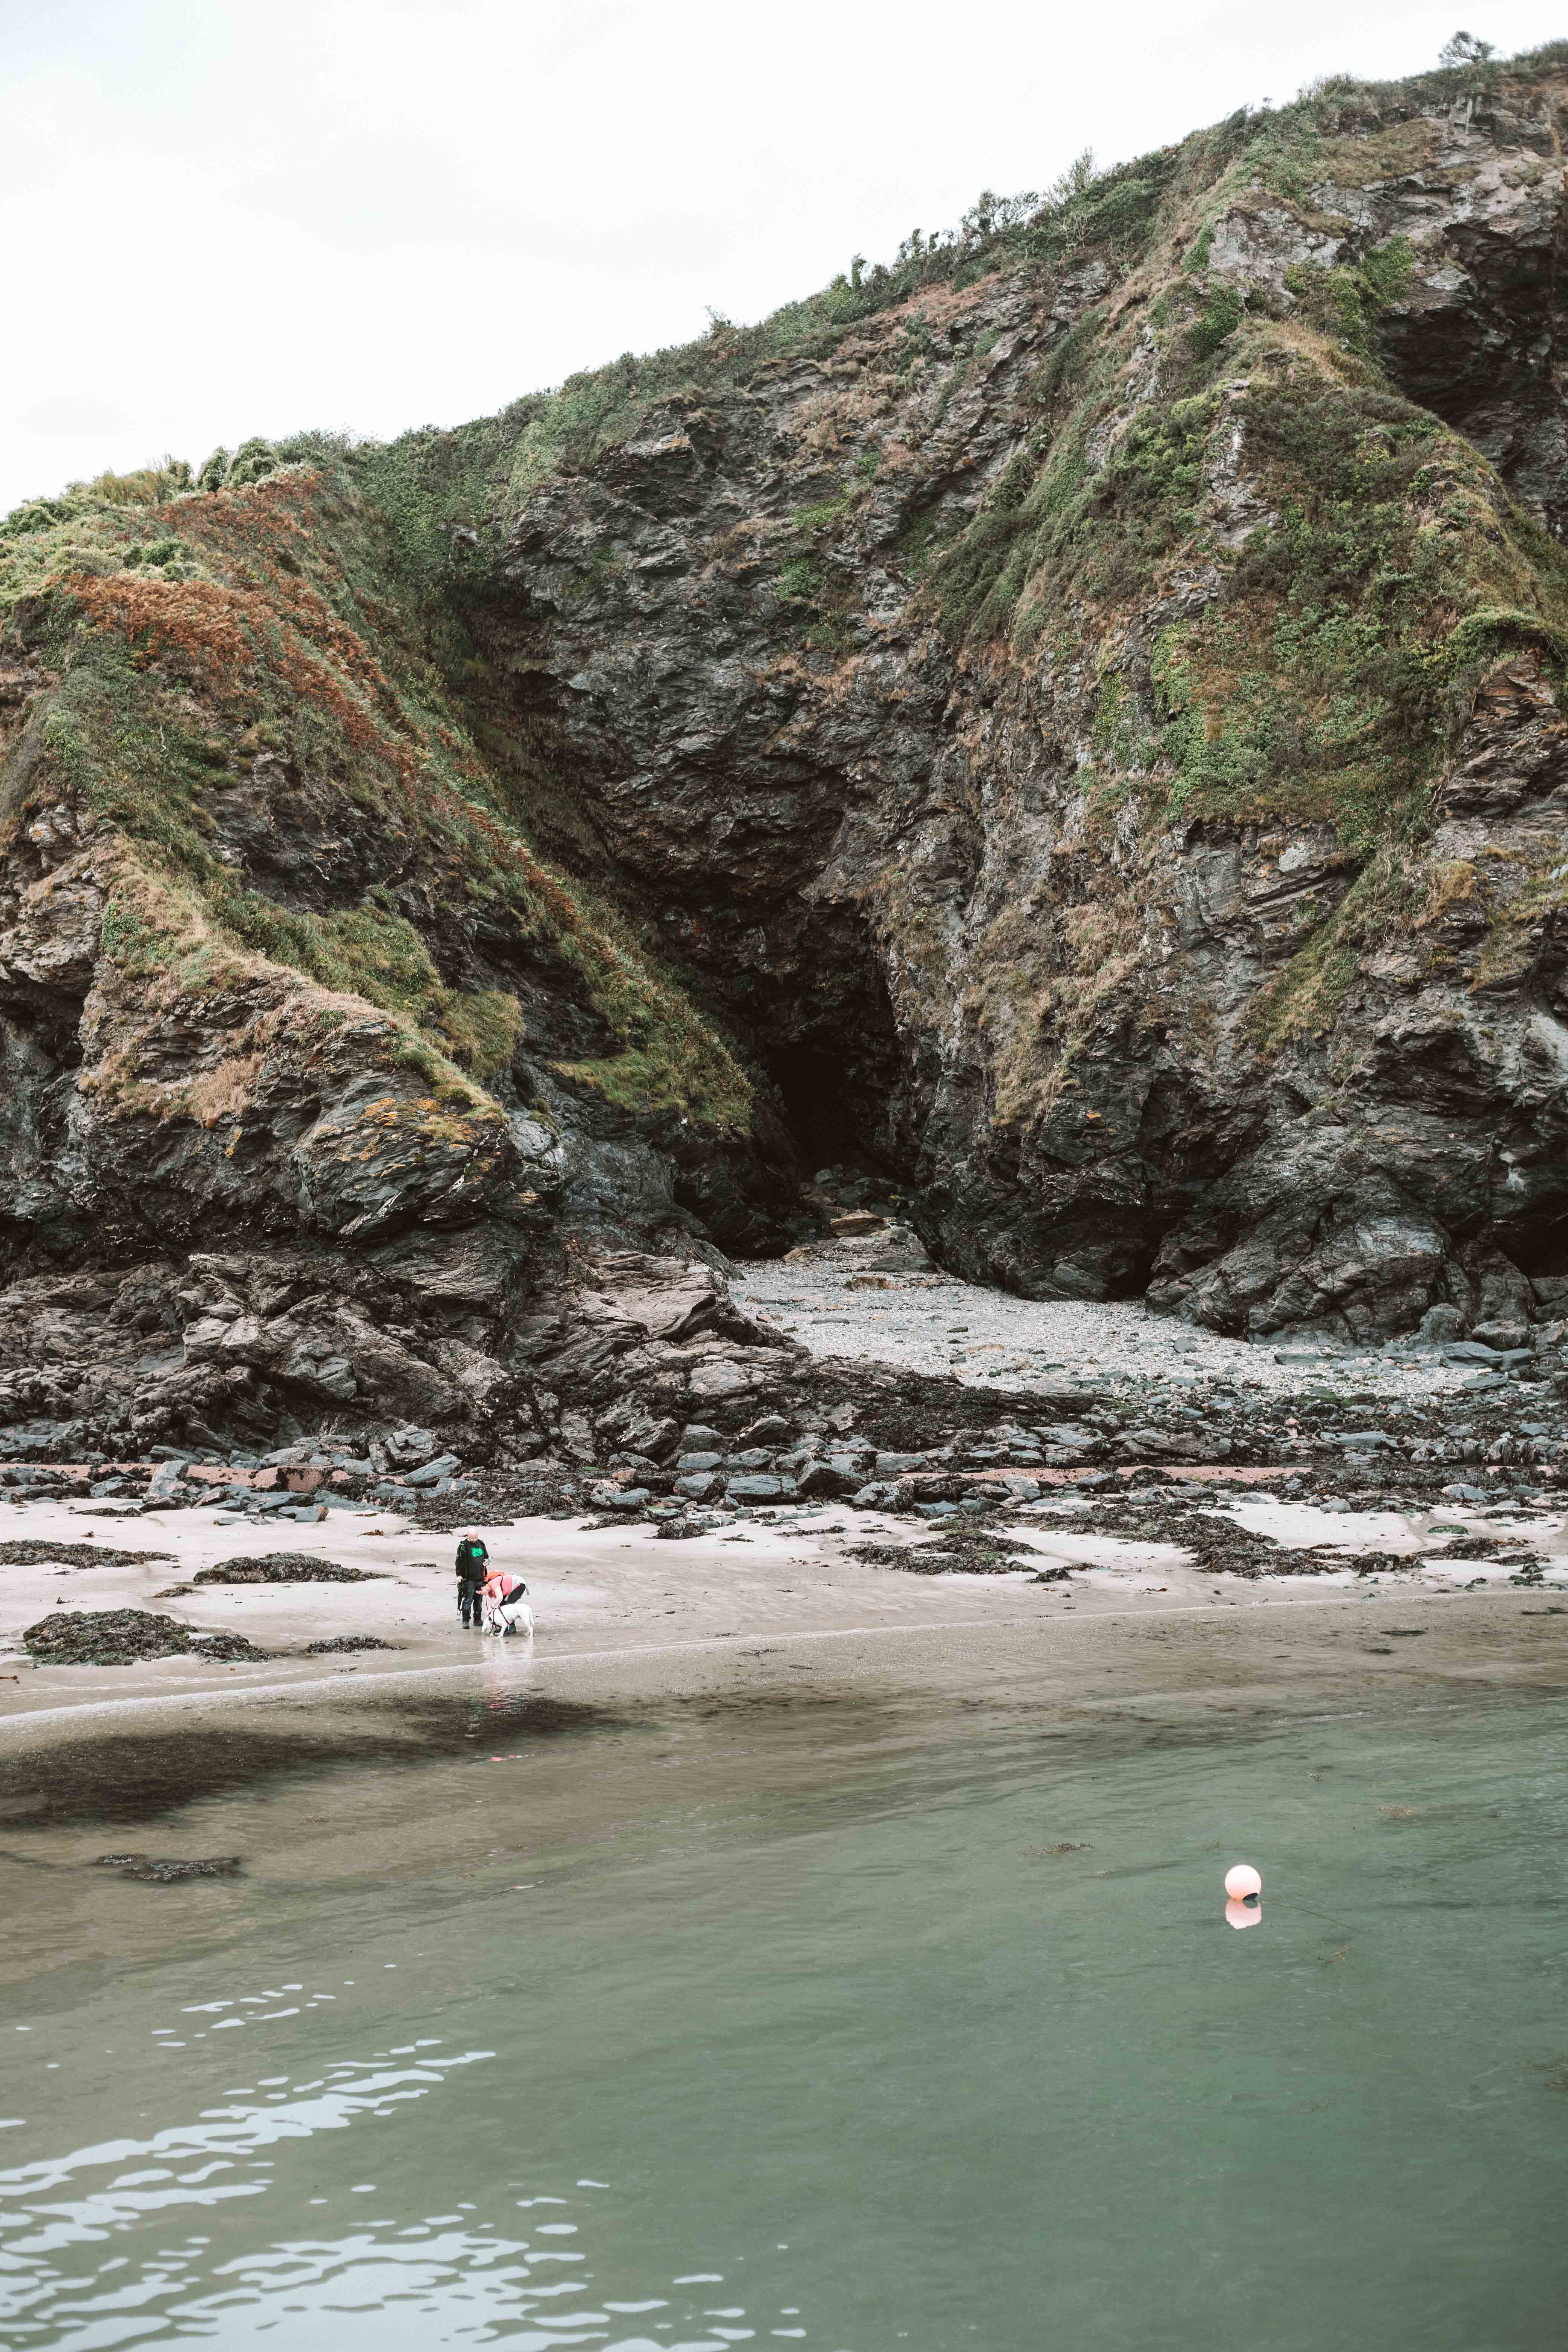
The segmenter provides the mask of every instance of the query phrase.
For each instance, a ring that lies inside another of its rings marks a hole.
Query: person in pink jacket
[[[516,1633],[531,1638],[533,1632],[533,1616],[527,1600],[527,1585],[503,1569],[492,1568],[482,1588],[485,1630],[499,1637]]]

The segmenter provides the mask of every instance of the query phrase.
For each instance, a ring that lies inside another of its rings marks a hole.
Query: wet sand
[[[1237,1517],[1289,1543],[1342,1542],[1346,1564],[1323,1575],[1247,1578],[1200,1570],[1173,1547],[1096,1533],[1093,1509],[1026,1512],[1006,1532],[1038,1554],[1041,1568],[1071,1564],[1071,1581],[1037,1584],[1032,1573],[915,1575],[850,1558],[854,1542],[909,1542],[910,1523],[834,1506],[803,1521],[757,1522],[672,1543],[646,1528],[598,1529],[542,1518],[482,1529],[493,1559],[527,1578],[539,1624],[533,1642],[477,1635],[457,1621],[450,1537],[434,1537],[389,1516],[334,1514],[328,1523],[283,1530],[224,1528],[200,1508],[110,1523],[59,1504],[0,1515],[0,1538],[83,1542],[171,1556],[122,1566],[0,1565],[0,1747],[83,1737],[101,1727],[184,1723],[249,1704],[303,1721],[315,1711],[435,1695],[527,1690],[597,1706],[766,1686],[785,1672],[837,1686],[988,1692],[1023,1677],[1043,1700],[1082,1702],[1141,1688],[1182,1690],[1203,1705],[1215,1675],[1279,1699],[1297,1683],[1302,1701],[1346,1679],[1534,1675],[1568,1652],[1568,1535],[1562,1515],[1462,1511],[1330,1513],[1252,1492],[1237,1502]],[[197,1630],[239,1632],[274,1656],[236,1664],[179,1656],[121,1666],[33,1666],[19,1633],[56,1606],[160,1609]],[[1563,1549],[1563,1591],[1516,1589],[1495,1559],[1423,1561],[1416,1549],[1463,1525],[1496,1533],[1522,1527],[1548,1558]],[[366,1583],[206,1587],[171,1599],[158,1597],[216,1561],[282,1548],[372,1570]],[[369,1633],[398,1646],[393,1651],[309,1657],[307,1642]],[[1405,1552],[1408,1567],[1362,1580],[1352,1559],[1363,1549]],[[1388,1612],[1423,1631],[1378,1641]]]

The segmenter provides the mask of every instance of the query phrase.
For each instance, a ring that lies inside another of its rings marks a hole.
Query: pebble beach
[[[1019,1298],[937,1272],[879,1276],[858,1271],[848,1249],[842,1245],[805,1262],[752,1261],[737,1266],[731,1288],[738,1304],[818,1356],[884,1362],[906,1370],[952,1377],[972,1387],[997,1381],[1013,1390],[1079,1380],[1098,1388],[1159,1381],[1173,1389],[1233,1386],[1287,1395],[1312,1383],[1417,1401],[1460,1391],[1475,1376],[1475,1368],[1389,1350],[1364,1352],[1290,1342],[1257,1344],[1201,1330],[1150,1313],[1142,1302],[1034,1301]]]

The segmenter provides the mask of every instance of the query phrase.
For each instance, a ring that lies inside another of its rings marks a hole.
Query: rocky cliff
[[[1383,88],[1342,82],[1037,199],[997,204],[762,324],[584,376],[473,427],[355,448],[312,436],[40,499],[0,525],[0,1033],[8,1384],[0,1420],[41,1414],[152,1432],[405,1411],[542,1442],[564,1397],[634,1385],[661,1349],[715,1349],[742,1387],[765,1347],[707,1272],[722,1253],[782,1249],[812,1222],[801,1184],[820,1160],[858,1162],[900,1186],[925,1243],[951,1268],[1039,1297],[1131,1295],[1228,1331],[1398,1331],[1443,1305],[1481,1331],[1519,1326],[1568,1278],[1564,447],[1559,352],[1568,47]]]
[[[714,1244],[676,1197],[686,1168],[706,1197],[732,1162],[763,1202],[781,1182],[763,1163],[769,1122],[723,1039],[638,949],[612,908],[595,908],[531,853],[399,610],[381,595],[385,532],[350,481],[269,457],[258,480],[198,493],[170,476],[104,481],[10,519],[0,982],[6,1253],[18,1280],[0,1300],[0,1425],[68,1423],[74,1445],[258,1442],[289,1423],[373,1426],[406,1416],[526,1451],[554,1434],[562,1407],[548,1366],[570,1341],[569,1371],[650,1342],[761,1339],[729,1307]]]

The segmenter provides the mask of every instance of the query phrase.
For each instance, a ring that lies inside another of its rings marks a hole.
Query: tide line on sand
[[[928,1621],[916,1624],[880,1623],[863,1627],[816,1629],[657,1644],[628,1644],[596,1650],[561,1650],[548,1656],[504,1654],[446,1665],[361,1674],[350,1686],[342,1673],[289,1683],[244,1685],[198,1693],[121,1697],[45,1709],[10,1717],[0,1730],[16,1731],[88,1717],[226,1706],[259,1700],[284,1701],[321,1693],[417,1687],[431,1680],[464,1675],[489,1684],[498,1666],[510,1666],[508,1680],[519,1685],[551,1668],[710,1654],[727,1657],[747,1654],[733,1644],[764,1641],[770,1652],[813,1644],[952,1634],[985,1636],[1019,1629],[1044,1630],[1040,1618]],[[1086,1627],[1209,1614],[1210,1603],[1161,1609],[1093,1610],[1073,1618],[1055,1617],[1048,1621],[1051,1631],[1075,1634]],[[1246,1604],[1246,1614],[1259,1610],[1342,1609],[1343,1601],[1260,1598]],[[1409,1608],[1453,1598],[1447,1593],[1400,1594],[1398,1606]]]

